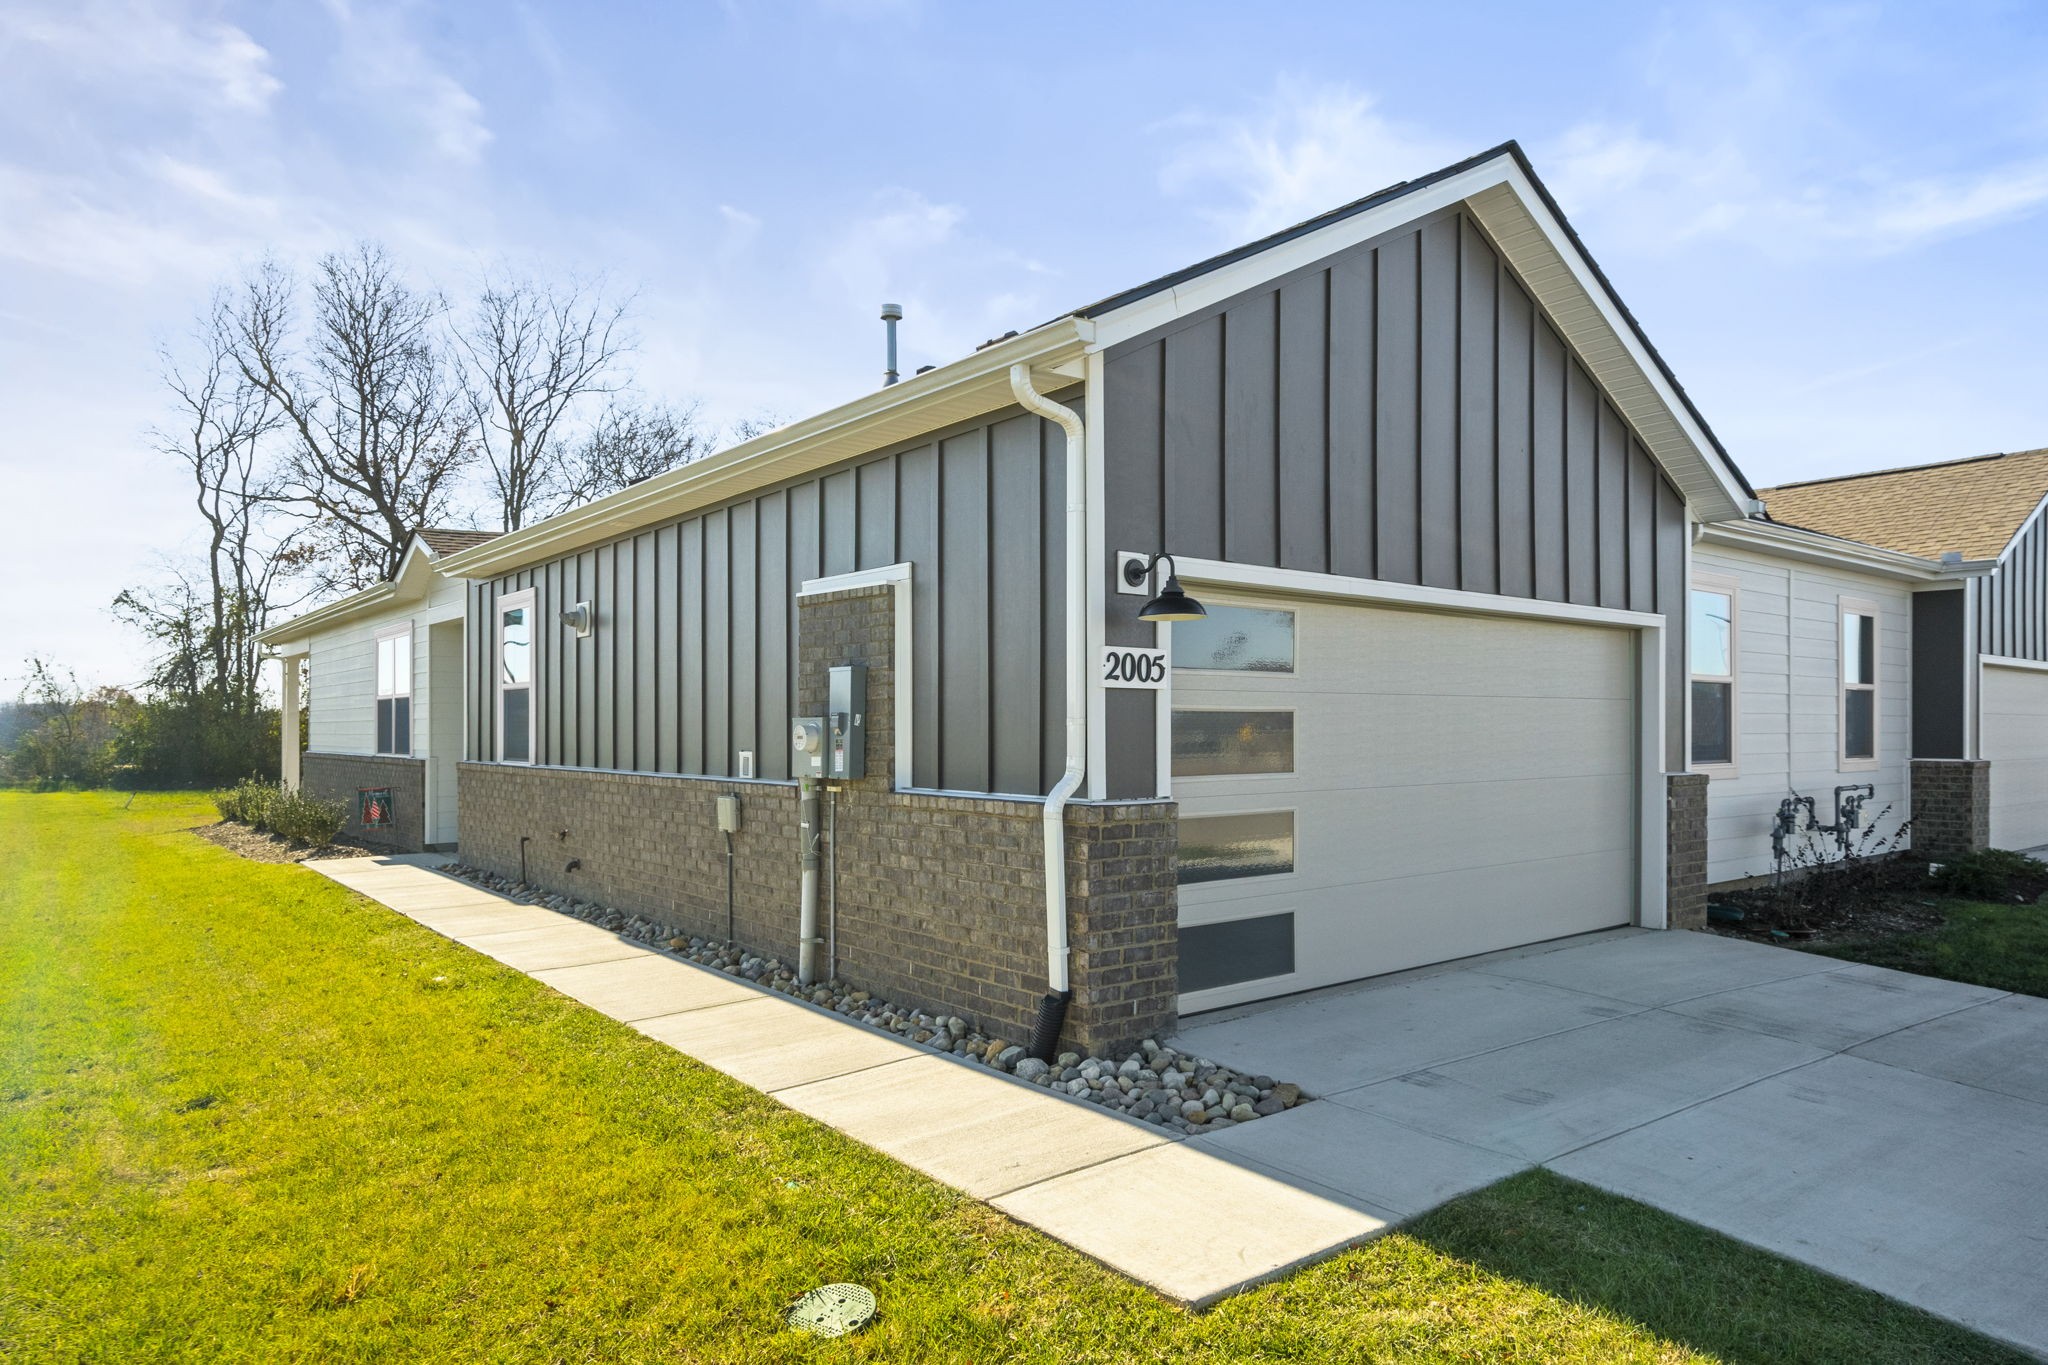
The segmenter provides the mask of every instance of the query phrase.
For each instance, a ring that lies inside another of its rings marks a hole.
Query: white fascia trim
[[[1102,349],[1133,339],[1432,213],[1463,203],[1469,206],[1546,311],[1705,521],[1745,518],[1756,506],[1735,472],[1701,428],[1584,258],[1511,155],[1504,153],[1480,165],[1098,316],[1092,347]]]
[[[1267,281],[1313,265],[1323,259],[1417,219],[1459,203],[1488,188],[1503,183],[1514,159],[1506,154],[1456,175],[1212,270],[1097,316],[1093,349],[1107,349],[1225,301]]]
[[[1083,401],[1084,448],[1077,456],[1085,460],[1086,492],[1086,594],[1085,659],[1099,660],[1106,645],[1108,588],[1106,564],[1106,408],[1105,357],[1098,349],[1087,355]],[[1108,754],[1107,689],[1099,666],[1086,666],[1087,750],[1085,780],[1086,799],[1100,801],[1107,797]],[[1154,790],[1162,796],[1167,789],[1159,787]],[[1076,661],[1068,661],[1068,668],[1078,666]]]
[[[326,629],[397,603],[424,600],[430,593],[432,584],[437,577],[432,556],[415,535],[394,578],[371,586],[259,632],[256,638],[259,643],[271,646],[284,637]]]
[[[914,787],[913,746],[914,741],[913,592],[913,565],[903,562],[803,581],[797,595],[799,599],[843,591],[884,586],[894,588],[893,662],[894,710],[894,787],[900,791]]]
[[[1176,556],[1176,566],[1180,579],[1218,586],[1471,615],[1504,616],[1636,629],[1662,628],[1666,621],[1662,614],[1504,596],[1230,562]]]
[[[1091,320],[1070,315],[806,418],[442,560],[438,568],[449,576],[483,580],[604,542],[772,484],[917,437],[931,430],[1014,405],[1007,378],[1013,364],[1051,371],[1079,358],[1095,333]]]
[[[1643,626],[1637,634],[1638,694],[1638,865],[1637,922],[1642,928],[1663,929],[1669,927],[1669,887],[1667,857],[1668,825],[1666,646],[1663,618],[1659,617],[1656,624]]]
[[[1993,655],[1979,655],[1979,662],[1983,666],[2042,672],[2048,672],[2048,662]]]
[[[1702,528],[1701,539],[1716,545],[1921,583],[1960,579],[1989,573],[1995,566],[1994,561],[1971,561],[1949,564],[1775,523],[1743,522],[1709,523]]]
[[[1471,208],[1552,318],[1705,521],[1739,520],[1755,509],[1755,501],[1665,376],[1586,259],[1513,158],[1505,158],[1501,183],[1472,197]]]

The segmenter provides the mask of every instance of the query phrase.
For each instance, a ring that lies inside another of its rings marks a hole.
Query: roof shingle
[[[2048,493],[2048,449],[2037,449],[1760,489],[1769,516],[1776,521],[1929,559],[1953,552],[1968,560],[1996,559]]]
[[[422,528],[417,533],[431,554],[438,558],[465,550],[487,542],[500,536],[503,532],[442,528]]]

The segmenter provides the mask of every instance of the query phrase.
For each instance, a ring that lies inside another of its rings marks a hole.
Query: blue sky
[[[9,0],[0,18],[0,451],[10,501],[0,548],[0,679],[29,651],[57,655],[91,680],[134,681],[141,651],[104,610],[116,590],[193,547],[177,472],[148,453],[146,427],[165,416],[154,349],[182,334],[211,287],[268,250],[294,261],[373,237],[453,294],[496,262],[595,274],[635,291],[641,386],[657,394],[702,399],[710,416],[803,415],[874,386],[880,366],[878,302],[903,301],[905,369],[956,357],[980,342],[1514,136],[1726,444],[1756,483],[2048,444],[2043,313],[2048,192],[2048,14],[2031,4],[1563,6],[1135,4],[1056,8],[852,0],[781,4],[210,4],[168,0]]]

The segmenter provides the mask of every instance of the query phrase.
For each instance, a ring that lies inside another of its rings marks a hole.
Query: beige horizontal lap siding
[[[1708,877],[1710,884],[1769,874],[1772,869],[1770,828],[1780,802],[1793,792],[1814,797],[1821,820],[1830,821],[1835,786],[1868,783],[1877,789],[1868,814],[1889,810],[1877,829],[1887,838],[1910,816],[1911,595],[1902,584],[1878,576],[1793,562],[1746,550],[1704,545],[1694,548],[1694,572],[1736,579],[1740,586],[1737,672],[1738,750],[1735,775],[1716,774],[1708,795]],[[1839,599],[1845,596],[1873,601],[1879,608],[1879,763],[1876,769],[1840,771],[1838,717]]]

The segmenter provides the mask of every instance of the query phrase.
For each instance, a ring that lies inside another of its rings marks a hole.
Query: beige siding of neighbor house
[[[429,736],[440,733],[432,721],[435,704],[456,708],[459,728],[463,683],[459,668],[443,679],[438,698],[430,684],[433,661],[429,645],[429,626],[432,621],[461,620],[465,603],[465,584],[459,580],[436,579],[424,600],[397,604],[379,613],[312,636],[309,650],[308,751],[369,756],[375,752],[375,643],[379,634],[400,623],[412,622],[412,744],[415,757],[426,755]]]
[[[1702,545],[1694,551],[1694,572],[1737,582],[1736,762],[1733,770],[1700,768],[1709,773],[1708,882],[1712,884],[1771,873],[1771,824],[1780,802],[1791,793],[1815,797],[1821,820],[1831,821],[1836,786],[1870,782],[1877,791],[1867,810],[1883,814],[1877,825],[1880,836],[1890,836],[1909,815],[1911,593],[1883,577],[1785,560],[1741,549]],[[1878,609],[1878,757],[1876,767],[1841,768],[1839,731],[1840,603],[1844,597],[1874,602]]]

